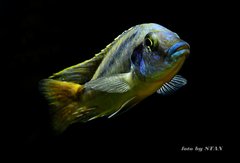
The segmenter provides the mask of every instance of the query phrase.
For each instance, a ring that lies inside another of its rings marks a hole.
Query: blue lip
[[[179,50],[172,54],[171,57],[173,60],[177,59],[182,56],[184,55],[188,55],[190,52],[190,50],[188,49],[181,49],[183,50]]]
[[[172,55],[176,52],[177,52],[180,47],[182,51],[183,48],[184,49],[188,49],[188,51],[190,47],[189,44],[184,41],[179,41],[181,42],[178,42],[168,49],[168,54]]]

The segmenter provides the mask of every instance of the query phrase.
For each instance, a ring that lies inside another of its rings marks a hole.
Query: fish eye
[[[144,41],[144,45],[150,50],[154,50],[157,46],[158,48],[158,42],[157,35],[155,33],[151,32],[146,35]]]
[[[144,44],[149,47],[152,47],[153,45],[153,43],[151,39],[150,38],[146,38],[145,41],[145,43]]]

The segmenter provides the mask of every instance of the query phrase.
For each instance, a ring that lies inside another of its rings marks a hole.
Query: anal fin
[[[119,114],[124,112],[132,107],[136,104],[137,104],[135,101],[136,97],[135,96],[133,97],[128,100],[116,111],[107,117],[110,118],[111,118],[117,115],[119,115]]]

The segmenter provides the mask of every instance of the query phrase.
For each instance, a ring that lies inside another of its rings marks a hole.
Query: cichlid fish
[[[54,74],[47,79],[40,81],[40,89],[49,102],[53,112],[52,120],[54,129],[59,132],[63,131],[71,124],[78,122],[86,122],[101,117],[106,116],[110,118],[120,111],[122,111],[132,107],[148,96],[156,92],[160,94],[168,94],[178,89],[187,83],[186,79],[177,74],[184,62],[187,56],[190,52],[189,44],[182,40],[177,34],[158,24],[150,23],[146,24],[137,25],[127,30],[120,35],[111,43],[107,47],[90,59]]]

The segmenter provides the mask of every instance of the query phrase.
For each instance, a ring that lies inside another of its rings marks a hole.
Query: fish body
[[[111,117],[121,111],[132,107],[156,91],[161,94],[166,94],[175,90],[186,84],[186,80],[180,76],[176,75],[182,66],[189,52],[189,46],[185,41],[181,40],[177,34],[158,24],[151,23],[145,24],[137,25],[119,35],[115,40],[99,53],[92,58],[86,61],[70,67],[52,75],[47,79],[40,81],[40,89],[48,100],[53,111],[53,126],[56,131],[62,132],[71,124],[77,122],[86,122],[101,117],[106,116]]]

